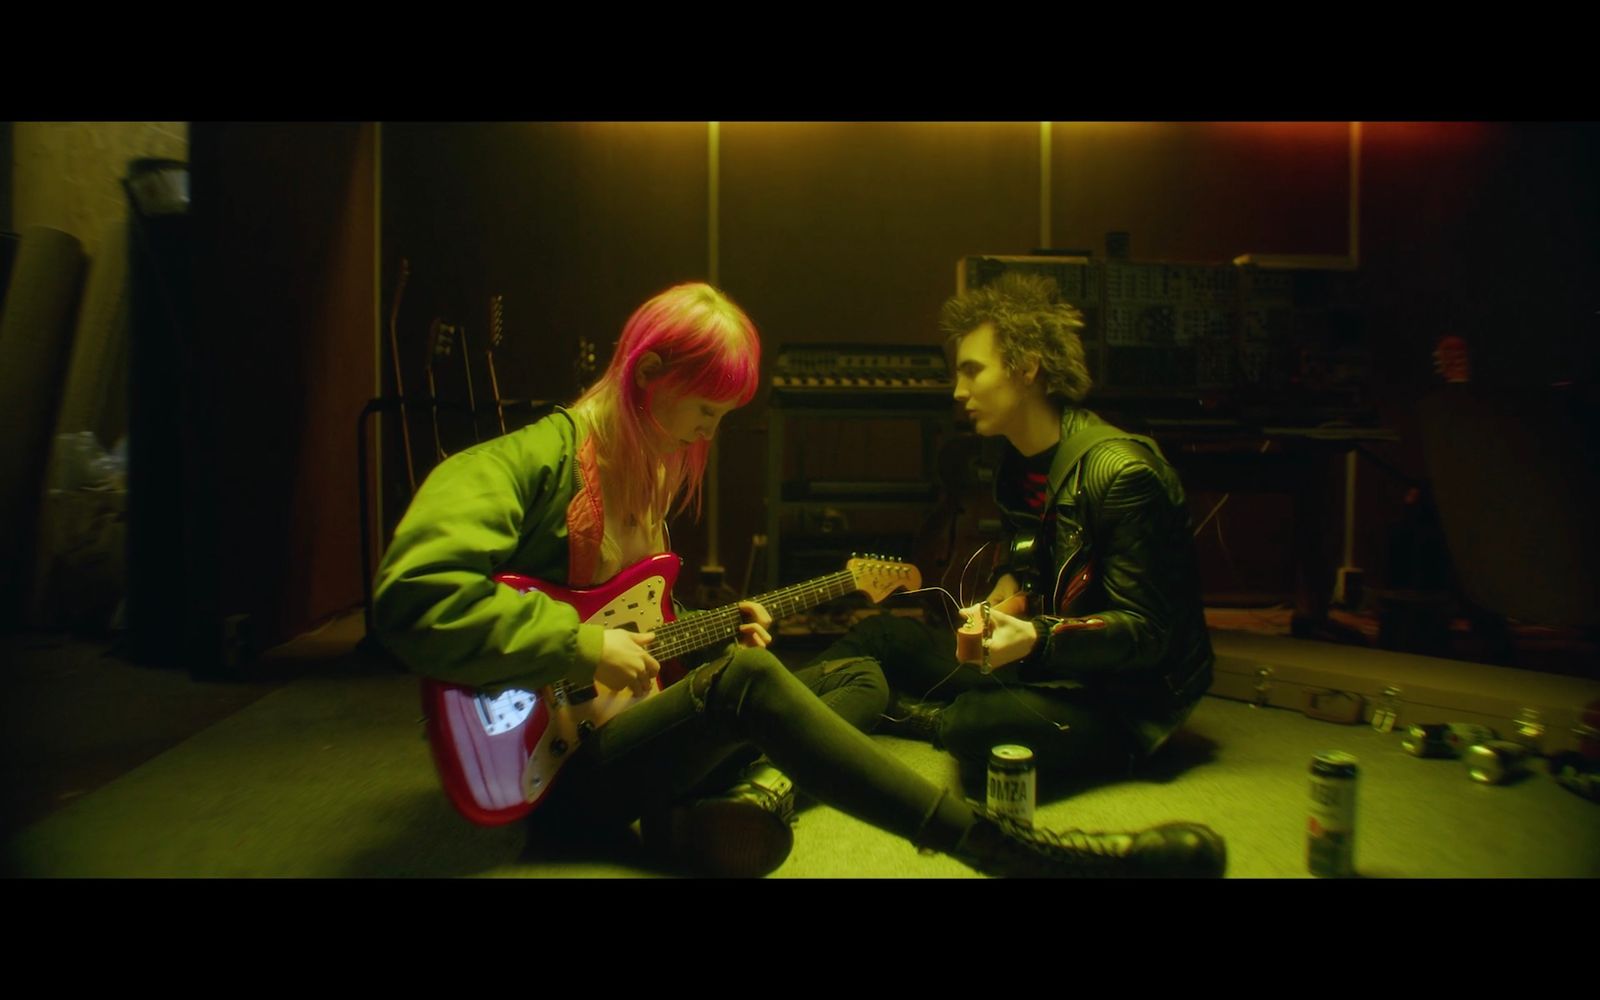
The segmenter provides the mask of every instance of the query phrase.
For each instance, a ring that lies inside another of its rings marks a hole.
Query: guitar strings
[[[662,626],[663,629],[682,625],[681,629],[672,630],[681,633],[684,638],[675,643],[670,639],[659,647],[662,651],[659,658],[670,658],[697,648],[706,636],[720,636],[726,629],[721,623],[725,621],[738,625],[741,620],[739,601],[716,608],[693,612]],[[828,592],[833,585],[845,583],[852,578],[847,570],[811,581],[788,585],[763,596],[765,604],[781,607],[781,602],[805,595],[812,595]],[[731,635],[736,636],[739,630],[736,626]]]
[[[964,598],[966,593],[966,583],[967,575],[973,564],[986,548],[987,549],[993,542],[986,542],[974,551],[973,555],[968,559],[967,563],[964,567],[958,582],[958,591]],[[964,603],[958,606],[966,606]]]
[[[967,561],[958,577],[958,591],[965,595],[965,582],[966,576],[972,564],[993,541],[982,543],[972,554]],[[940,582],[941,587],[947,583],[950,570],[954,567],[953,559],[947,566]]]
[[[949,590],[942,586],[931,586],[903,592],[902,597],[934,592],[945,597],[948,605],[940,604],[952,631],[958,630],[959,626],[955,619],[964,606]],[[1013,685],[1008,685],[1001,674],[989,673],[997,687],[1004,691],[1024,709],[1059,732],[1067,732],[1070,728],[1069,724],[1055,722],[1044,715],[1020,696]],[[965,665],[958,661],[954,667],[925,691],[919,700],[926,701],[940,688],[960,672]],[[992,542],[986,542],[975,551],[965,565],[959,578],[959,588],[964,594],[966,579],[973,563]],[[786,587],[768,596],[775,597],[807,589],[806,583]],[[731,604],[715,612],[737,612],[737,604]],[[906,720],[887,716],[891,721],[902,722]]]

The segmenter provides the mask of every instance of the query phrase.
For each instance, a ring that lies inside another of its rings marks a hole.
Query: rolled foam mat
[[[29,227],[23,230],[0,323],[0,399],[8,418],[0,432],[0,624],[14,620],[23,597],[22,589],[32,570],[32,543],[49,443],[56,422],[85,260],[79,240],[68,233],[45,227]]]

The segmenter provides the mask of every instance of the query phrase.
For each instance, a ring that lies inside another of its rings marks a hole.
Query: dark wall
[[[9,122],[0,122],[0,231],[12,231],[12,195],[13,125]]]
[[[384,125],[382,269],[385,313],[401,255],[413,264],[399,331],[408,390],[420,385],[426,327],[434,315],[469,325],[480,343],[487,297],[505,294],[508,339],[498,371],[506,394],[571,399],[571,357],[581,334],[608,345],[632,307],[673,282],[707,277],[707,128],[706,124],[598,125],[594,124]],[[761,327],[769,360],[781,344],[798,342],[931,343],[939,305],[954,290],[956,261],[970,252],[1024,252],[1039,243],[1039,125],[1032,122],[973,124],[721,124],[720,282]],[[1594,376],[1594,126],[1373,123],[1362,127],[1359,296],[1378,371],[1376,403],[1406,440],[1373,451],[1405,474],[1423,473],[1411,406],[1432,379],[1428,352],[1439,334],[1458,332],[1478,346],[1481,377],[1533,383]],[[1349,127],[1342,123],[1120,125],[1057,123],[1051,131],[1051,243],[1100,251],[1107,231],[1128,231],[1134,259],[1225,261],[1243,252],[1343,255],[1348,249]],[[1225,542],[1201,542],[1208,590],[1288,592],[1286,501],[1238,496],[1221,514]],[[742,568],[751,534],[764,529],[765,393],[727,421],[721,445],[723,564]],[[1385,528],[1398,514],[1404,483],[1364,466],[1356,562],[1381,575]],[[900,454],[895,428],[861,427],[838,452]],[[406,496],[393,434],[388,440],[387,522],[391,527]],[[680,523],[674,539],[693,567],[701,558],[704,530]],[[431,450],[431,432],[422,416],[411,424],[419,461]],[[447,449],[470,440],[470,428],[446,426]],[[1330,558],[1338,556],[1338,524],[1327,528]],[[1218,497],[1196,494],[1193,505],[1203,515]]]
[[[1593,181],[1600,163],[1600,127],[1590,124],[1537,124],[1368,125],[1364,161],[1369,179],[1363,204],[1368,308],[1385,369],[1397,382],[1429,371],[1432,340],[1442,333],[1462,334],[1474,347],[1475,379],[1510,385],[1545,385],[1561,379],[1593,379],[1597,373],[1596,280],[1600,257],[1600,196]]]
[[[1556,123],[1377,123],[1364,126],[1361,299],[1378,378],[1376,397],[1384,422],[1401,433],[1401,443],[1373,448],[1374,452],[1414,477],[1427,475],[1416,403],[1437,384],[1430,352],[1440,336],[1455,333],[1472,345],[1474,382],[1519,393],[1564,382],[1593,387],[1600,378],[1600,283],[1600,201],[1592,178],[1600,174],[1600,127]],[[1367,551],[1365,566],[1383,578],[1385,526],[1399,516],[1405,487],[1366,464],[1359,518]],[[1498,472],[1485,483],[1515,478]]]
[[[13,134],[13,123],[0,121],[0,233],[14,233],[13,210],[13,163],[14,157]],[[16,251],[16,245],[14,239],[2,239],[0,243],[0,304],[3,304],[9,285],[10,273]]]
[[[13,199],[13,123],[0,121],[0,233],[10,233],[14,231],[12,203]],[[10,274],[16,251],[16,242],[13,238],[0,239],[0,304],[3,304],[9,285]]]
[[[382,314],[385,325],[383,358],[386,392],[395,390],[388,326],[402,257],[411,265],[396,323],[403,384],[408,395],[426,393],[427,333],[435,318],[466,328],[474,390],[480,404],[490,399],[484,354],[489,298],[504,296],[504,340],[494,364],[505,397],[572,401],[578,388],[574,367],[580,335],[600,343],[600,365],[630,312],[652,294],[675,283],[704,278],[707,258],[707,145],[705,124],[618,125],[498,123],[476,125],[385,124],[383,130]],[[409,495],[398,427],[385,423],[385,527],[391,531]],[[411,413],[409,425],[418,479],[435,464],[433,426],[426,411]],[[459,354],[438,363],[435,380],[441,397],[466,399],[466,373]],[[457,413],[440,415],[440,438],[447,453],[472,442],[474,429]]]
[[[1203,124],[1056,123],[1052,128],[1052,232],[1056,246],[1102,249],[1106,232],[1129,232],[1132,257],[1157,260],[1226,261],[1242,253],[1313,254],[1344,255],[1347,250],[1350,136],[1347,123]]]
[[[283,125],[194,123],[190,132],[195,236],[195,362],[198,408],[190,445],[204,474],[195,508],[214,523],[200,525],[197,546],[213,592],[214,614],[251,616],[256,641],[265,646],[287,640],[329,616],[361,604],[357,522],[356,416],[373,391],[376,140],[373,125],[324,123]]]
[[[565,397],[573,391],[572,359],[579,334],[604,338],[609,345],[633,307],[668,284],[703,277],[706,259],[707,166],[705,125],[638,126],[501,124],[387,125],[383,126],[383,302],[386,320],[401,256],[409,259],[411,270],[399,317],[406,388],[421,384],[425,359],[421,339],[435,316],[467,327],[473,350],[482,350],[489,296],[504,294],[506,339],[496,363],[519,396]]]

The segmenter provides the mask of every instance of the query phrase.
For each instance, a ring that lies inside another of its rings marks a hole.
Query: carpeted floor
[[[8,841],[6,874],[28,876],[398,877],[405,876],[573,877],[655,875],[629,838],[576,851],[529,843],[522,825],[479,829],[458,818],[439,791],[420,726],[416,682],[405,676],[346,664],[233,695],[246,703],[215,723],[21,829]],[[1177,818],[1209,823],[1228,839],[1231,877],[1304,877],[1307,765],[1315,751],[1343,748],[1361,758],[1357,864],[1370,877],[1534,876],[1600,876],[1600,806],[1572,795],[1538,772],[1505,788],[1474,784],[1458,762],[1416,759],[1401,751],[1399,735],[1311,720],[1294,712],[1208,697],[1167,751],[1133,780],[1074,789],[1041,804],[1037,820],[1044,826],[1126,830]],[[921,855],[905,843],[826,807],[814,807],[800,816],[795,849],[776,877],[967,877],[972,873],[948,858]],[[960,787],[954,762],[926,745],[877,736],[885,747],[934,780]],[[324,650],[349,649],[345,634],[336,629],[321,637]]]

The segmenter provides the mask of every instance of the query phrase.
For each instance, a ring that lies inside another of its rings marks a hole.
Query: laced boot
[[[1190,823],[1170,823],[1131,833],[1094,833],[1082,831],[1054,831],[1031,828],[974,805],[977,820],[952,855],[977,870],[991,876],[1047,878],[1080,877],[1170,877],[1221,878],[1226,872],[1226,848],[1223,839],[1207,826]]]
[[[874,733],[924,741],[940,748],[939,725],[945,704],[916,700],[897,693],[893,700],[882,715]]]
[[[701,875],[732,878],[754,878],[770,874],[786,860],[792,848],[795,795],[792,781],[763,758],[748,766],[734,785],[721,794],[687,801],[641,819],[641,837],[646,849],[666,861]]]

